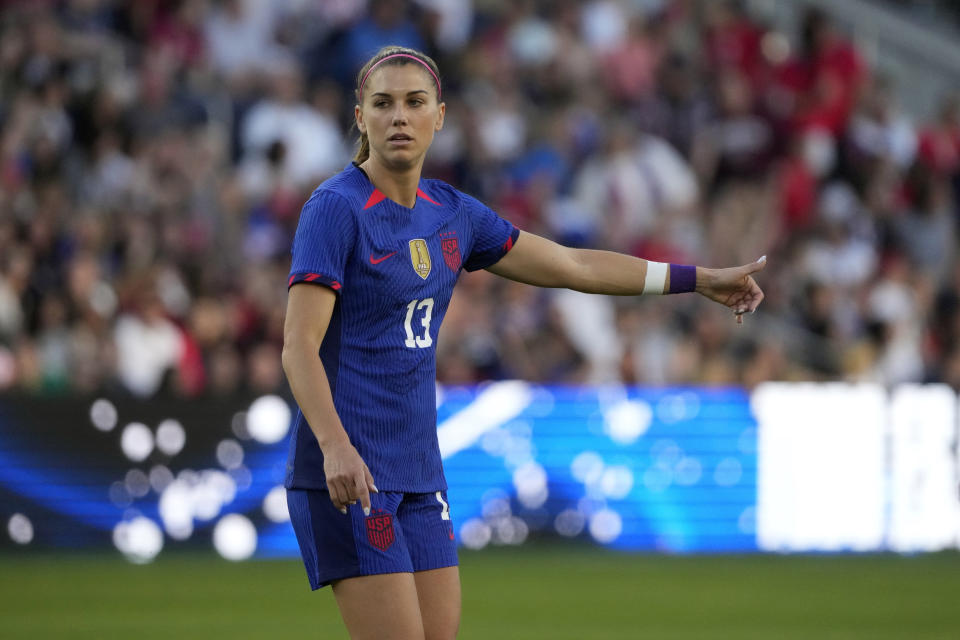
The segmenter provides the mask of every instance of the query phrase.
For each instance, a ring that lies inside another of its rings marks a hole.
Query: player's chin
[[[423,154],[423,151],[416,151],[408,149],[397,149],[393,150],[389,150],[385,153],[381,155],[392,170],[401,171],[410,169],[416,167]]]

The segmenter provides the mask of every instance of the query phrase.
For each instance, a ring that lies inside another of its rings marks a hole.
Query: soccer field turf
[[[461,639],[764,638],[869,638],[960,639],[960,555],[954,553],[917,556],[684,556],[628,555],[583,547],[531,546],[461,553],[464,606]],[[0,555],[0,638],[88,638],[177,639],[346,638],[329,588],[311,594],[299,560],[259,560],[235,565],[208,554],[167,552],[150,565],[134,566],[115,555]]]

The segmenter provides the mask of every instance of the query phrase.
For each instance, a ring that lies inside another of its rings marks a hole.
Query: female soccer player
[[[415,50],[390,46],[377,53],[358,73],[355,116],[362,143],[353,163],[318,187],[303,208],[293,245],[282,364],[300,409],[292,433],[286,481],[291,517],[312,588],[330,584],[351,638],[444,639],[456,636],[460,615],[460,587],[456,552],[436,431],[435,380],[435,341],[460,270],[486,269],[502,277],[543,287],[565,287],[589,293],[627,295],[697,292],[731,308],[740,323],[743,313],[755,310],[764,296],[750,275],[763,268],[766,260],[735,268],[717,270],[657,263],[612,252],[568,248],[519,230],[478,201],[441,182],[421,178],[421,169],[435,132],[443,127],[445,110],[437,67],[429,57]]]

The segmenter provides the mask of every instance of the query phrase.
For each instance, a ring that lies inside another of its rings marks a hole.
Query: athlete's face
[[[437,90],[429,71],[417,62],[403,65],[386,65],[376,68],[369,76],[363,89],[362,104],[354,108],[358,130],[368,135],[371,156],[388,167],[401,170],[420,166],[436,132],[442,128],[446,105],[437,102]]]

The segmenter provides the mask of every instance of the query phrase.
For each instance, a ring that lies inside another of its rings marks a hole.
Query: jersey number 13
[[[411,348],[426,348],[431,347],[433,342],[430,333],[430,324],[432,317],[434,302],[433,298],[427,298],[422,300],[415,299],[408,304],[404,325],[406,335],[405,346]],[[423,316],[421,322],[423,329],[423,336],[415,335],[413,327],[413,319],[415,312],[423,310]]]

